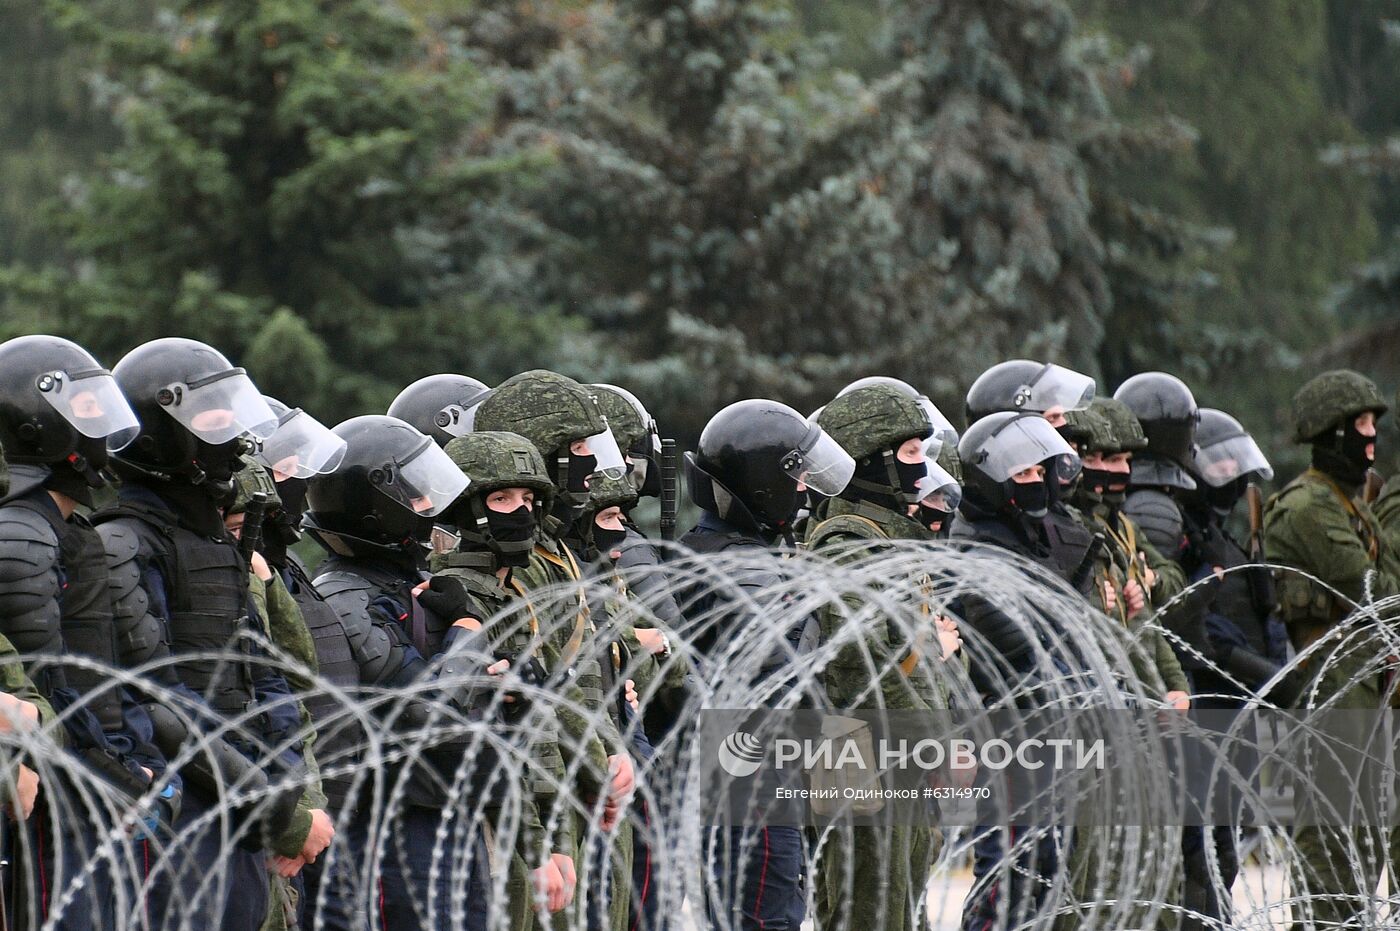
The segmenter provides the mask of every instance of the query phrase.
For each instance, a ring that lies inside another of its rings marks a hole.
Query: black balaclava
[[[1374,465],[1374,460],[1366,455],[1366,446],[1376,443],[1377,438],[1364,436],[1355,427],[1355,417],[1350,417],[1329,435],[1325,434],[1313,442],[1312,463],[1315,468],[1331,477],[1343,486],[1356,488],[1364,483],[1367,470]]]
[[[1248,476],[1240,476],[1230,482],[1220,487],[1206,487],[1204,493],[1205,501],[1220,520],[1225,520],[1230,516],[1239,500],[1243,497],[1247,489],[1249,480]]]
[[[941,522],[940,527],[937,531],[929,530],[940,538],[946,538],[951,529],[951,522],[954,515],[954,511],[932,507],[922,502],[918,505],[917,518],[918,522],[927,529],[935,522]]]
[[[1049,490],[1045,481],[1022,483],[1011,481],[1009,485],[1008,501],[1010,506],[1026,517],[1035,520],[1043,519],[1049,508]]]
[[[621,547],[626,538],[626,529],[620,529],[616,530],[600,526],[594,523],[592,530],[593,543],[599,553],[604,556],[609,556],[614,551]]]
[[[495,554],[500,565],[512,567],[523,567],[529,564],[530,548],[524,548],[513,551],[504,551],[491,544],[498,541],[502,543],[522,543],[533,539],[536,531],[534,510],[524,504],[512,511],[502,512],[489,508],[485,509],[487,524],[490,534],[486,544]]]

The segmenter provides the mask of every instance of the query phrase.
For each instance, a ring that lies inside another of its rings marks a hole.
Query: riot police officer
[[[425,376],[406,386],[395,398],[386,412],[388,416],[403,420],[434,440],[441,447],[445,447],[449,441],[470,431],[470,419],[467,414],[489,389],[483,382],[469,376],[447,373]]]
[[[193,920],[201,926],[256,930],[265,916],[267,899],[264,839],[287,829],[300,793],[299,718],[284,678],[272,667],[258,643],[263,628],[248,612],[248,567],[223,522],[221,507],[231,500],[248,437],[268,438],[277,420],[245,372],[203,342],[167,337],[131,349],[112,373],[140,420],[140,434],[113,455],[113,468],[122,480],[116,503],[93,514],[106,549],[122,664],[130,668],[151,663],[153,686],[146,696],[156,743],[168,757],[196,744],[195,757],[182,768],[184,799],[174,841],[166,845],[149,899],[151,914],[170,925]],[[237,846],[210,824],[225,806],[225,787],[262,785],[265,800],[234,810]]]
[[[313,629],[322,673],[360,693],[360,686],[406,690],[415,697],[395,712],[394,724],[410,746],[416,746],[414,729],[436,718],[426,705],[434,695],[417,691],[417,682],[434,673],[425,661],[441,652],[455,629],[453,620],[424,609],[414,592],[426,582],[426,547],[435,517],[447,513],[470,481],[432,440],[398,418],[371,415],[348,419],[332,431],[346,443],[345,455],[335,471],[310,478],[303,527],[329,554],[314,579],[314,587],[339,620]],[[445,922],[453,899],[450,870],[438,870],[436,890],[432,886],[432,860],[438,831],[466,839],[453,845],[472,851],[466,871],[468,925],[483,929],[489,913],[483,846],[478,827],[443,809],[443,774],[452,779],[458,759],[451,746],[425,748],[426,764],[402,769],[404,805],[390,806],[354,777],[357,747],[363,739],[356,720],[347,717],[331,696],[308,701],[322,735],[320,753],[323,768],[339,775],[326,778],[327,794],[338,809],[345,840],[322,873],[322,923],[327,928],[358,928],[364,911],[378,912],[380,922],[395,928],[436,927]],[[377,864],[380,885],[372,891],[360,882],[376,825],[383,825],[400,840],[386,846]],[[429,912],[430,899],[443,912]]]
[[[792,525],[809,489],[830,497],[844,489],[854,470],[854,462],[823,430],[786,405],[769,400],[749,400],[730,405],[715,414],[702,431],[696,452],[685,454],[686,487],[693,503],[702,510],[698,523],[680,539],[683,546],[699,554],[725,554],[723,582],[697,582],[680,599],[702,667],[723,667],[733,649],[760,650],[759,677],[789,674],[799,658],[812,652],[818,643],[817,620],[797,617],[787,630],[773,630],[767,605],[781,594],[780,562],[771,555],[779,547],[792,545]],[[706,903],[712,921],[722,928],[799,928],[806,910],[804,840],[800,829],[776,825],[716,827],[709,839],[707,863],[719,895]]]
[[[12,462],[10,490],[0,499],[0,630],[27,658],[31,676],[46,700],[63,713],[68,745],[87,771],[114,790],[125,806],[137,804],[165,768],[164,759],[152,743],[150,720],[124,687],[104,679],[101,670],[63,663],[64,655],[82,656],[112,670],[119,665],[103,542],[79,510],[93,506],[93,491],[103,487],[109,449],[121,449],[137,434],[137,419],[108,371],[79,346],[54,336],[25,336],[0,344],[0,436]],[[40,795],[40,817],[31,823],[33,842],[17,862],[48,880],[36,884],[37,900],[29,903],[35,923],[52,917],[60,928],[100,928],[116,923],[114,875],[99,867],[61,915],[50,915],[50,892],[72,881],[97,853],[100,830],[111,829],[100,806],[83,807],[80,788],[59,770]],[[172,816],[179,780],[149,792],[166,791],[166,817]]]

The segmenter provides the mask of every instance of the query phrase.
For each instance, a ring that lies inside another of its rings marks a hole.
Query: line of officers
[[[532,370],[492,388],[465,375],[435,375],[408,385],[383,416],[357,416],[329,430],[304,411],[267,397],[216,349],[191,339],[161,338],[133,349],[110,371],[72,341],[33,335],[0,344],[0,440],[9,469],[0,487],[0,613],[5,745],[31,749],[39,732],[64,754],[64,765],[10,754],[4,902],[7,927],[432,928],[496,924],[628,929],[663,927],[679,915],[660,912],[656,819],[636,791],[639,778],[666,778],[652,746],[670,736],[707,658],[781,619],[783,647],[761,665],[779,675],[853,617],[835,608],[798,620],[762,599],[780,589],[770,554],[799,545],[847,562],[911,540],[987,544],[1043,565],[1134,635],[1142,647],[1134,674],[1171,707],[1236,707],[1261,694],[1281,707],[1343,693],[1347,707],[1379,707],[1385,687],[1319,647],[1355,602],[1400,593],[1400,490],[1365,491],[1384,402],[1370,380],[1346,370],[1317,375],[1293,399],[1297,442],[1311,446],[1312,466],[1252,513],[1248,539],[1236,540],[1229,519],[1254,482],[1274,476],[1258,445],[1229,413],[1199,407],[1185,383],[1166,373],[1138,374],[1105,398],[1087,375],[1024,359],[994,365],[971,385],[961,434],[927,397],[905,382],[876,376],[853,383],[811,417],[771,400],[742,400],[716,413],[683,463],[688,492],[702,517],[680,542],[691,552],[727,554],[725,586],[664,583],[663,553],[630,519],[640,498],[660,493],[658,428],[629,391]],[[739,824],[710,836],[704,912],[716,927],[798,928],[813,901],[819,927],[919,927],[938,834],[918,827],[860,828],[831,835],[819,852],[798,829]],[[987,703],[1024,692],[1062,636],[1019,622],[974,592],[938,608],[926,637],[878,624],[823,669],[824,700],[836,708],[941,709],[948,695],[931,670],[960,654]],[[448,710],[505,727],[526,715],[523,685],[552,692],[552,725],[524,735],[531,767],[513,853],[489,852],[486,836],[501,805],[486,798],[480,819],[457,812],[445,786],[474,766],[485,784],[493,762],[477,742],[453,735],[424,745],[391,815],[355,775],[366,737],[338,697],[366,688],[406,691],[387,728],[412,735]],[[1094,842],[979,828],[964,928],[1001,928],[1036,916],[1057,873],[1084,869]],[[1357,832],[1297,829],[1308,872],[1293,876],[1319,923],[1359,915],[1374,892],[1384,855],[1356,868]],[[1183,830],[1173,927],[1228,927],[1236,834],[1229,828]],[[620,623],[614,605],[531,596],[592,577],[646,606]],[[97,777],[125,806],[84,805],[76,770]],[[326,552],[314,573],[289,549],[305,532]],[[482,701],[482,680],[518,690],[516,702]],[[1314,675],[1286,667],[1290,652],[1312,649]],[[445,865],[434,854],[452,831],[465,837]],[[473,677],[454,656],[496,657]],[[521,622],[485,631],[483,621],[513,613]],[[1297,574],[1249,569],[1264,556]],[[122,868],[90,868],[97,851]],[[133,672],[115,683],[102,667]]]

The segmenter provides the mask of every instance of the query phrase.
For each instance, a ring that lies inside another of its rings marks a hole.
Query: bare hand
[[[941,659],[946,661],[960,650],[962,642],[958,625],[956,621],[946,616],[940,616],[935,619],[935,625],[941,648]]]
[[[618,823],[635,787],[635,773],[630,759],[625,753],[608,756],[610,779],[609,788],[602,819],[601,826],[605,831],[611,831]]]
[[[663,631],[653,628],[636,628],[634,632],[639,643],[648,653],[655,655],[663,653],[666,646],[666,639]]]
[[[640,713],[639,701],[635,686],[635,681],[632,679],[626,679],[624,687],[624,699],[635,713]]]
[[[1178,690],[1173,690],[1166,693],[1165,700],[1168,705],[1175,710],[1180,711],[1186,711],[1190,709],[1191,705],[1190,698],[1186,692]]]
[[[1105,608],[1105,613],[1109,613],[1115,611],[1117,606],[1117,597],[1115,588],[1112,582],[1105,579],[1102,583],[1103,600]]]
[[[283,878],[288,879],[294,878],[301,870],[305,866],[306,862],[302,857],[290,858],[279,856],[273,856],[268,859],[269,868]]]
[[[1129,579],[1124,586],[1124,596],[1127,607],[1127,615],[1129,619],[1133,619],[1146,608],[1146,597],[1142,587],[1138,581]]]
[[[15,784],[14,796],[7,809],[12,819],[17,820],[28,820],[32,813],[35,805],[40,784],[38,773],[21,763],[18,768]]]
[[[1149,567],[1146,555],[1144,552],[1139,551],[1138,556],[1141,578],[1148,592],[1152,591],[1155,587],[1158,581],[1158,577],[1154,570]]]
[[[572,859],[565,855],[556,853],[542,866],[532,872],[532,879],[536,893],[536,911],[542,905],[551,913],[559,911],[568,906],[573,898],[576,881],[576,876]]]
[[[39,711],[36,705],[5,692],[0,692],[0,733],[21,732],[31,730],[39,721]]]
[[[250,562],[252,570],[258,579],[264,582],[270,581],[273,577],[273,573],[265,559],[261,553],[255,551],[252,555]]]
[[[328,847],[336,833],[333,822],[325,811],[321,809],[312,809],[311,814],[311,826],[306,839],[300,852],[300,859],[307,863],[314,863],[319,855]]]

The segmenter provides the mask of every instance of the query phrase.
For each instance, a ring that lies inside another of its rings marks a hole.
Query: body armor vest
[[[248,567],[231,537],[206,537],[177,524],[171,512],[142,503],[124,502],[93,515],[97,523],[128,517],[138,523],[138,533],[164,578],[169,615],[166,636],[178,679],[205,699],[213,709],[228,717],[244,714],[254,703],[252,673],[246,658],[249,643],[242,636],[248,627],[247,608]]]
[[[115,635],[104,546],[95,529],[84,519],[75,515],[68,525],[60,543],[66,585],[63,593],[61,630],[63,643],[68,652],[94,660],[109,668],[117,667]],[[100,671],[68,666],[65,673],[68,684],[84,695],[89,695],[88,705],[97,717],[104,731],[113,732],[123,727],[120,689],[111,686]]]
[[[6,538],[6,545],[15,549],[19,568],[7,584],[33,608],[20,612],[0,611],[0,630],[11,642],[17,651],[27,657],[55,657],[64,653],[61,630],[63,569],[61,559],[61,545],[67,529],[56,507],[21,496],[5,502],[0,510],[0,530]],[[67,687],[65,668],[59,664],[26,662],[26,670],[42,693],[51,697],[55,689]],[[57,605],[49,605],[54,583],[51,573],[56,573],[60,591]]]
[[[316,652],[319,676],[353,696],[360,682],[359,668],[354,657],[351,643],[341,618],[313,586],[303,567],[291,558],[282,573],[289,592],[301,611]],[[352,717],[345,715],[341,700],[318,687],[303,697],[303,703],[318,728],[317,752],[324,766],[335,770],[345,769],[355,759],[360,742],[358,722]],[[340,775],[323,776],[323,789],[337,811],[344,805],[353,782],[353,773],[346,772]]]

